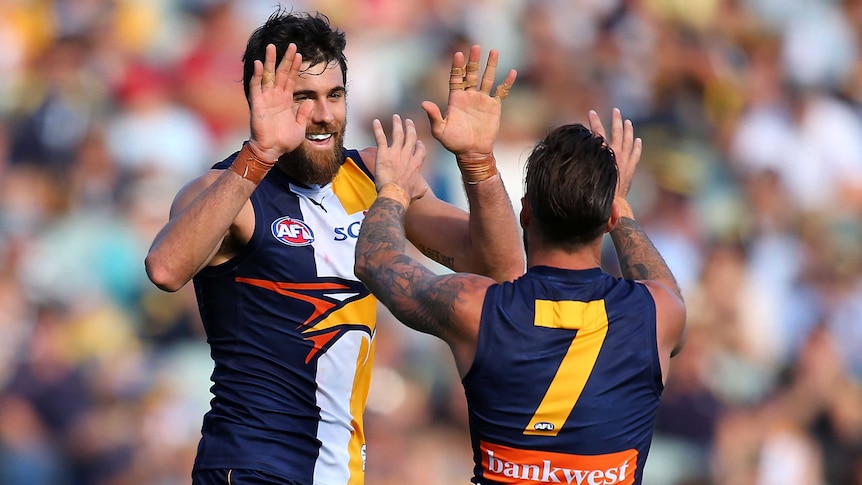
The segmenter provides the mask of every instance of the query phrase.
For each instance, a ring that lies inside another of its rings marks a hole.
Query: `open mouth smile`
[[[332,136],[332,134],[309,134],[305,136],[309,141],[316,142],[318,143],[328,141]]]

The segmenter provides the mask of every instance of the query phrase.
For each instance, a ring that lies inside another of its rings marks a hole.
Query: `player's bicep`
[[[395,316],[403,323],[419,331],[439,337],[451,344],[459,345],[468,342],[474,342],[478,336],[478,327],[485,291],[495,281],[482,276],[465,273],[437,275],[405,254],[389,267],[391,279],[387,286],[390,301],[385,302]]]
[[[207,256],[198,271],[208,265],[218,265],[229,259],[247,242],[253,230],[253,226],[249,227],[241,221],[253,221],[253,211],[250,202],[246,202],[238,216],[222,237],[219,243],[215,245]],[[202,193],[215,183],[218,178],[223,174],[224,170],[211,170],[190,182],[180,189],[170,208],[170,220],[175,219],[193,204]]]
[[[174,219],[188,207],[189,207],[196,198],[215,182],[222,172],[221,170],[211,170],[206,173],[196,178],[189,182],[181,188],[175,197],[170,208],[169,215],[170,219]]]

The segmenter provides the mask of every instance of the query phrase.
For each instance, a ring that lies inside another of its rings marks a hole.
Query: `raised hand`
[[[484,74],[479,78],[480,45],[473,45],[470,51],[469,58],[466,62],[464,53],[458,51],[454,54],[450,74],[448,103],[444,115],[436,104],[430,101],[424,101],[421,105],[428,115],[433,136],[448,150],[460,158],[477,159],[488,157],[492,152],[494,144],[499,133],[502,107],[502,103],[515,81],[517,73],[514,69],[510,70],[503,82],[498,86],[492,95],[499,55],[497,51],[492,49],[489,54]]]
[[[403,124],[400,116],[396,114],[392,116],[392,145],[388,144],[387,137],[382,125],[378,119],[373,120],[373,130],[377,144],[377,152],[375,166],[375,183],[380,191],[386,184],[392,184],[404,191],[405,206],[414,200],[421,198],[428,191],[428,186],[421,174],[421,170],[426,154],[426,149],[424,145],[418,138],[414,122],[410,119],[405,120]]]
[[[275,161],[283,154],[292,151],[301,145],[306,135],[306,127],[313,109],[313,102],[309,100],[304,101],[297,106],[294,105],[294,91],[302,60],[295,44],[291,43],[276,69],[276,47],[272,44],[267,45],[263,62],[254,60],[254,73],[250,80],[251,130],[250,146],[256,156],[263,160]]]
[[[616,196],[625,199],[630,189],[635,170],[640,159],[642,148],[642,139],[634,137],[634,129],[631,121],[627,119],[624,122],[619,108],[614,108],[612,112],[611,137],[607,137],[599,115],[594,110],[590,110],[588,114],[590,129],[595,133],[602,136],[614,152],[618,168],[618,180],[616,192]]]

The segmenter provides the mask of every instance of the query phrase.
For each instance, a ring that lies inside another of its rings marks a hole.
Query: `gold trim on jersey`
[[[377,196],[377,192],[375,184],[369,177],[356,163],[351,157],[347,157],[345,161],[332,183],[332,190],[343,206],[347,214],[352,214],[366,210],[372,205]]]

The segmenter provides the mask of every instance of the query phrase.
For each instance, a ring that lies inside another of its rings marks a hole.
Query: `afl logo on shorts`
[[[312,231],[309,226],[302,221],[285,216],[274,221],[271,226],[274,237],[284,244],[291,246],[305,246],[311,244],[314,240],[314,236]]]

